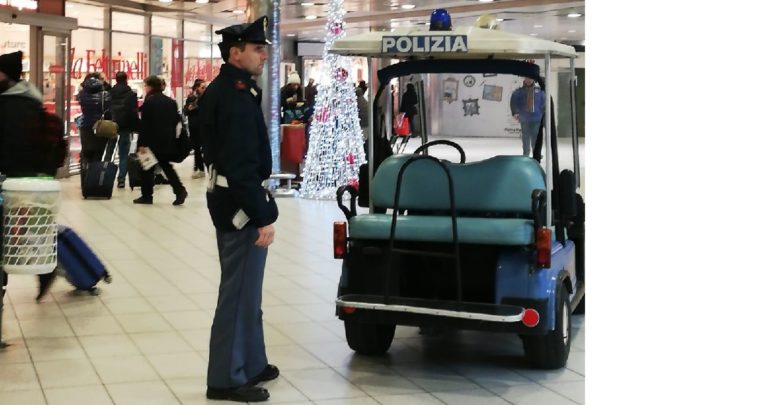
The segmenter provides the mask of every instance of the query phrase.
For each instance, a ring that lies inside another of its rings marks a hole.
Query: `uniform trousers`
[[[247,225],[241,231],[227,232],[217,231],[217,240],[221,270],[218,302],[211,330],[210,349],[207,382],[208,386],[214,388],[232,388],[246,384],[248,380],[260,374],[268,364],[264,340],[261,305],[264,270],[268,249],[254,245],[259,236],[257,228]]]

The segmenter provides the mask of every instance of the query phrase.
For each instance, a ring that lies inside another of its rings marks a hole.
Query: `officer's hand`
[[[261,247],[267,247],[273,243],[275,231],[273,225],[269,225],[267,226],[258,228],[259,237],[255,243],[256,246]]]

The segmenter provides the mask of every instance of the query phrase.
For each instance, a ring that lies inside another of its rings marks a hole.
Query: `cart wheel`
[[[567,361],[570,350],[571,324],[571,313],[570,304],[566,287],[560,284],[556,290],[556,322],[555,329],[542,336],[523,336],[524,348],[527,356],[534,367],[542,369],[558,369],[564,367]]]
[[[387,352],[393,340],[395,331],[395,325],[379,324],[369,324],[352,321],[345,321],[344,324],[348,344],[354,351],[362,355],[381,355]]]
[[[578,315],[584,315],[585,313],[585,297],[584,294],[580,302],[577,306],[573,311],[573,314]]]

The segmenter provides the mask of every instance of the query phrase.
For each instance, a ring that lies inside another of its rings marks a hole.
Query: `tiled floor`
[[[140,191],[117,190],[110,201],[82,201],[76,178],[65,181],[60,222],[71,226],[88,241],[108,266],[115,281],[102,285],[100,297],[73,295],[69,284],[61,278],[41,304],[34,303],[38,283],[34,277],[11,275],[3,322],[3,336],[11,346],[0,352],[0,404],[206,404],[205,379],[210,324],[216,302],[219,271],[214,233],[205,205],[205,180],[189,180],[189,164],[179,168],[191,195],[183,207],[173,207],[170,188],[157,186],[154,206],[134,206],[131,201]],[[333,303],[341,262],[332,259],[331,237],[332,221],[344,217],[333,203],[295,199],[278,199],[281,214],[267,267],[264,294],[265,330],[269,357],[282,371],[281,378],[268,384],[272,403],[303,404],[508,404],[550,405],[584,403],[585,318],[574,317],[572,350],[566,370],[548,372],[529,369],[517,336],[465,332],[436,336],[420,336],[415,328],[399,327],[388,356],[377,358],[355,357],[345,341],[342,323],[333,316]]]

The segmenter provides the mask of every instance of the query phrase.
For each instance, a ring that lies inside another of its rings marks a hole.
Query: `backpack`
[[[58,168],[62,167],[67,156],[68,148],[68,144],[65,134],[65,129],[63,120],[58,115],[45,111],[41,111],[43,116],[37,133],[31,133],[31,147],[38,152],[39,157],[35,162],[31,162],[33,171],[54,176]]]

